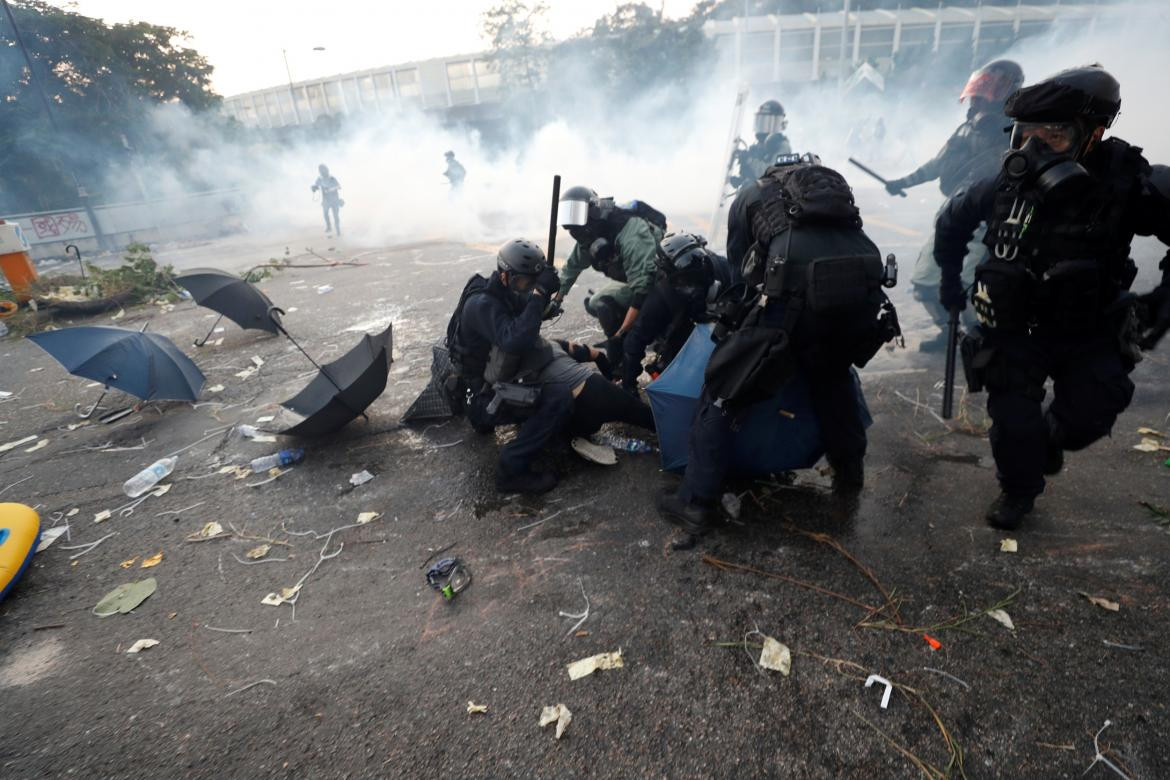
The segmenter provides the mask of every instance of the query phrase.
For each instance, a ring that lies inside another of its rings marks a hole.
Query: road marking
[[[865,216],[864,220],[866,224],[883,228],[904,236],[911,237],[921,237],[927,234],[920,231],[908,228],[871,216]]]

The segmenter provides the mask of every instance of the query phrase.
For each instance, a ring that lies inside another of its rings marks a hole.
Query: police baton
[[[958,307],[950,309],[949,315],[945,373],[941,415],[943,419],[949,420],[953,418],[953,401],[955,381],[957,350],[960,332],[960,311]]]
[[[852,164],[884,185],[888,185],[889,181],[865,165],[854,158],[850,157],[847,160]],[[901,197],[907,197],[905,190],[900,190],[896,193]]]

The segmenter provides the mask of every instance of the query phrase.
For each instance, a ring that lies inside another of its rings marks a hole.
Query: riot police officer
[[[569,292],[582,272],[590,266],[612,280],[585,301],[587,313],[597,318],[606,337],[609,361],[616,367],[622,361],[621,340],[632,327],[654,283],[656,248],[666,228],[665,217],[647,204],[637,201],[619,207],[611,198],[600,198],[592,189],[574,185],[562,195],[559,212],[563,226],[576,242],[563,269],[559,293],[562,298]]]
[[[556,475],[548,471],[535,472],[531,467],[536,455],[568,424],[574,407],[570,386],[553,382],[533,387],[527,398],[505,401],[495,398],[502,391],[497,383],[509,381],[527,354],[542,346],[539,333],[546,304],[559,287],[560,280],[539,246],[520,238],[506,243],[498,252],[496,271],[487,279],[476,274],[465,287],[448,330],[448,345],[452,361],[469,398],[466,411],[469,422],[480,432],[489,432],[497,426],[520,423],[519,434],[500,449],[495,485],[500,492],[543,493],[553,488],[558,482]]]
[[[637,393],[637,380],[643,371],[643,361],[648,345],[659,342],[653,373],[662,372],[686,341],[695,323],[708,321],[708,304],[738,281],[738,273],[725,258],[709,250],[704,237],[689,233],[675,233],[665,236],[657,250],[658,280],[647,297],[643,308],[632,329],[624,340],[624,356],[622,378],[623,389],[632,393]]]
[[[755,142],[747,148],[737,149],[733,156],[733,163],[737,163],[738,172],[727,180],[737,189],[756,180],[781,155],[791,154],[791,146],[784,132],[787,127],[787,119],[784,108],[778,100],[768,100],[760,105],[754,119],[754,130]]]
[[[973,73],[961,93],[959,102],[968,101],[967,118],[955,131],[936,156],[905,177],[889,181],[885,187],[891,195],[903,194],[904,189],[937,179],[943,196],[950,198],[962,185],[995,175],[1002,155],[1007,149],[1007,136],[1003,129],[1010,123],[1003,113],[1004,101],[1022,85],[1025,77],[1021,68],[1014,60],[995,60]],[[937,351],[945,348],[946,312],[938,302],[939,271],[934,259],[933,234],[921,249],[911,281],[913,295],[926,309],[940,330],[936,337],[920,344],[921,351]],[[974,241],[963,269],[963,277],[970,285],[975,267],[985,254],[982,245]]]
[[[1045,476],[1060,472],[1065,452],[1083,449],[1110,432],[1118,415],[1129,405],[1135,388],[1129,376],[1143,349],[1152,348],[1170,322],[1170,273],[1164,260],[1161,285],[1140,299],[1128,293],[1137,271],[1128,253],[1135,233],[1170,240],[1170,186],[1152,173],[1140,150],[1117,138],[1102,138],[1119,112],[1121,101],[1119,82],[1098,65],[1067,70],[1015,93],[1006,103],[1006,114],[1013,119],[1010,147],[997,176],[973,185],[953,197],[936,221],[935,257],[943,273],[939,300],[947,309],[964,308],[968,299],[960,274],[969,239],[982,221],[988,225],[984,241],[991,255],[977,268],[972,302],[980,324],[962,344],[971,389],[987,388],[990,436],[1001,492],[986,513],[987,522],[996,528],[1017,529],[1045,488]],[[1053,400],[1044,408],[1047,378],[1053,379]]]
[[[686,472],[679,491],[659,496],[659,513],[695,536],[709,529],[727,467],[734,432],[753,403],[773,396],[795,371],[802,371],[810,386],[810,395],[837,492],[857,492],[863,485],[867,441],[863,409],[851,365],[863,366],[898,330],[892,306],[881,290],[883,275],[880,252],[861,229],[861,218],[845,178],[810,154],[782,158],[757,181],[741,190],[729,211],[728,261],[741,268],[748,294],[732,316],[723,316],[717,329],[729,330],[715,349],[705,373],[705,382],[690,434]]]

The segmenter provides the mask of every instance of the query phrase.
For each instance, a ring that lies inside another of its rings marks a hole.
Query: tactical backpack
[[[743,274],[747,284],[746,299],[722,323],[721,334],[726,334],[710,357],[705,376],[709,393],[731,407],[745,406],[771,396],[791,375],[797,366],[791,338],[798,333],[801,353],[812,354],[821,349],[843,354],[855,365],[863,367],[886,342],[901,334],[893,307],[882,290],[886,278],[879,250],[861,229],[862,221],[848,184],[839,173],[816,163],[773,165],[759,181],[760,199],[747,212],[755,241],[744,260]],[[779,322],[765,316],[765,308],[770,302],[783,308]]]
[[[461,293],[457,304],[449,320],[446,331],[445,342],[452,369],[450,374],[443,379],[443,388],[455,414],[461,414],[465,405],[468,391],[478,392],[486,367],[486,360],[480,356],[470,354],[461,338],[461,323],[464,306],[472,296],[486,292],[490,279],[476,273],[467,282]]]

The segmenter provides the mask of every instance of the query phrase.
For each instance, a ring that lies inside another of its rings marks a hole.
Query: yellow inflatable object
[[[10,590],[20,578],[34,554],[40,538],[40,520],[38,514],[31,508],[23,504],[11,503],[0,503],[0,602],[4,599]]]

